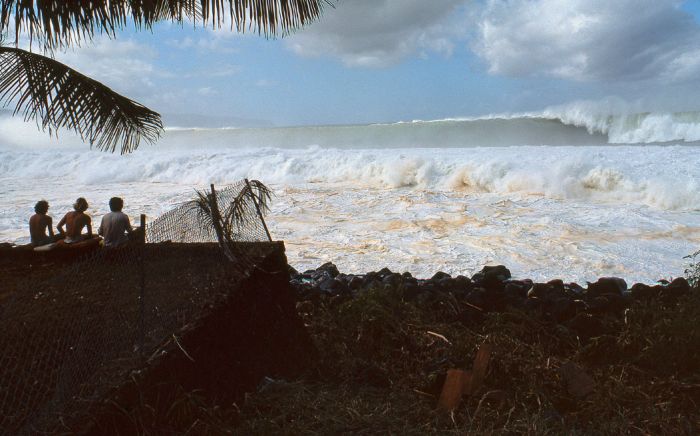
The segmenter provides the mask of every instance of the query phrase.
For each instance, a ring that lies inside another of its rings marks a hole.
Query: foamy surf
[[[439,269],[452,274],[469,274],[490,263],[505,263],[517,276],[543,280],[555,277],[583,282],[607,275],[621,276],[630,281],[654,282],[660,278],[683,274],[684,256],[700,247],[700,157],[695,146],[641,146],[629,145],[384,148],[347,149],[316,146],[302,148],[256,147],[215,144],[207,140],[217,131],[191,132],[191,148],[168,145],[144,148],[131,155],[121,156],[83,150],[0,147],[0,182],[3,186],[0,201],[0,240],[26,241],[26,221],[36,200],[46,198],[52,205],[50,213],[59,218],[79,194],[88,198],[95,219],[107,211],[107,199],[115,194],[126,198],[126,211],[133,216],[143,212],[153,219],[177,203],[192,198],[193,188],[231,183],[245,177],[263,180],[278,192],[268,221],[275,238],[285,240],[290,263],[302,271],[332,259],[344,272],[365,272],[386,266],[397,271],[409,271],[418,276],[429,276]]]

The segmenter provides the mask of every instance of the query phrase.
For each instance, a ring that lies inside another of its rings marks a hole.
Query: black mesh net
[[[78,414],[128,378],[129,373],[147,361],[158,345],[171,338],[187,323],[195,319],[204,307],[224,298],[236,282],[244,278],[252,263],[243,261],[232,263],[215,243],[216,237],[190,203],[177,206],[147,226],[146,244],[136,242],[119,249],[97,249],[75,261],[63,262],[52,277],[33,273],[9,295],[0,295],[0,435],[31,434],[60,430],[62,418]],[[235,233],[235,241],[269,241],[265,226],[261,215],[259,220],[250,220]],[[248,181],[244,181],[217,192],[217,199],[222,205],[230,203]]]

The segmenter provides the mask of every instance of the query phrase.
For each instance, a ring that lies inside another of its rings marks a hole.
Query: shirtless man
[[[84,213],[88,207],[87,201],[82,197],[77,199],[74,205],[74,211],[68,212],[58,223],[57,228],[60,234],[65,236],[65,243],[73,243],[82,241],[93,237],[92,231],[91,220],[90,216]],[[82,231],[87,226],[87,233],[83,236]],[[64,225],[66,225],[66,230],[62,229]]]
[[[49,244],[55,241],[55,237],[52,226],[52,218],[47,215],[49,205],[47,201],[43,200],[37,202],[34,209],[35,213],[29,220],[31,244],[36,247]]]

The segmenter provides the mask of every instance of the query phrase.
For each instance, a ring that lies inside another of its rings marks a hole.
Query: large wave
[[[193,128],[169,127],[156,146],[160,149],[238,149],[252,147],[287,148],[305,148],[312,146],[335,149],[455,148],[536,145],[558,146],[563,145],[583,146],[613,144],[655,144],[698,143],[700,139],[700,112],[647,112],[631,111],[625,103],[603,104],[599,102],[579,102],[561,106],[551,107],[541,111],[510,114],[496,114],[467,118],[454,118],[427,121],[419,120],[386,124],[309,126],[265,128]],[[69,132],[62,131],[58,140],[38,131],[34,123],[25,123],[19,118],[0,117],[0,148],[45,149],[49,146],[63,148],[85,148],[79,138]]]
[[[0,180],[7,178],[28,180],[73,178],[78,185],[102,185],[110,183],[149,182],[175,183],[190,186],[206,186],[210,183],[229,183],[245,177],[261,179],[267,183],[286,185],[321,184],[343,188],[448,190],[474,194],[503,194],[530,195],[589,202],[616,202],[640,204],[667,210],[700,210],[700,159],[694,147],[672,146],[648,146],[642,150],[637,146],[557,147],[482,147],[438,150],[432,149],[361,150],[353,151],[315,147],[303,149],[255,148],[232,150],[191,150],[145,151],[123,156],[95,152],[57,151],[51,154],[34,151],[0,151]]]

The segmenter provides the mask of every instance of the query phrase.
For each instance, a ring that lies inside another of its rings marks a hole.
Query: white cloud
[[[657,79],[684,80],[700,74],[700,28],[690,15],[680,9],[681,0],[489,0],[482,12],[479,22],[479,31],[474,44],[474,50],[486,62],[490,73],[519,77],[541,75],[580,81],[600,80]]]
[[[447,56],[451,55],[454,45],[454,40],[464,35],[466,28],[460,20],[462,14],[455,14],[456,8],[466,0],[443,0],[438,2],[421,0],[355,0],[339,2],[335,8],[327,8],[319,21],[293,35],[287,39],[287,46],[299,55],[310,57],[329,56],[339,59],[347,66],[368,67],[384,67],[394,64],[404,58],[416,54],[424,57],[429,53],[436,53]]]
[[[96,40],[91,44],[78,48],[56,53],[56,59],[84,74],[107,85],[116,91],[131,96],[143,96],[149,94],[154,89],[153,77],[160,75],[168,75],[159,71],[153,66],[157,55],[156,51],[148,46],[129,40],[112,40],[105,37]]]

